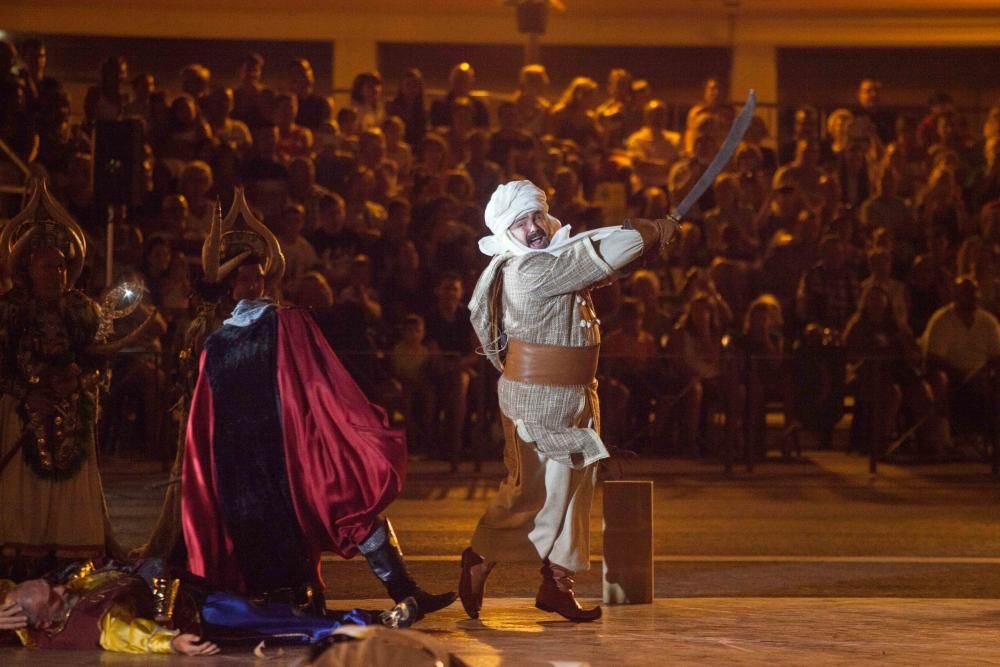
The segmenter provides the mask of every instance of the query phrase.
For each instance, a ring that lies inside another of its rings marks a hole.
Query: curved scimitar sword
[[[722,146],[698,181],[671,213],[672,219],[679,221],[714,182],[718,175],[729,161],[739,144],[752,119],[756,104],[755,90],[751,89],[748,94],[746,102],[741,112],[734,122]]]

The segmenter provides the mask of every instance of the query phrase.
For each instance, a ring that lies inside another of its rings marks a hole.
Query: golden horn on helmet
[[[235,190],[234,209],[238,208],[249,228],[264,239],[268,248],[267,262],[265,266],[265,273],[277,283],[282,279],[285,269],[285,259],[277,238],[266,225],[257,218],[248,206],[243,188],[238,186]],[[232,210],[227,218],[231,216],[235,217]]]
[[[84,231],[76,221],[49,192],[47,181],[42,178],[41,185],[42,202],[54,221],[66,227],[70,232],[74,242],[78,245],[78,249],[84,258],[87,251],[86,239],[86,235]]]
[[[30,240],[38,231],[38,227],[29,227],[27,231],[18,238],[11,249],[8,255],[9,268],[12,273],[15,270],[25,249],[26,249]]]
[[[85,252],[86,244],[85,237],[80,237],[75,234],[70,235],[76,250],[75,254],[67,258],[68,267],[67,286],[72,287],[81,274],[85,263]]]
[[[222,279],[219,265],[221,250],[221,241],[223,221],[222,217],[221,204],[218,199],[213,214],[209,233],[203,244],[201,252],[201,260],[206,282],[215,283]]]
[[[30,193],[27,203],[17,215],[6,224],[0,232],[0,263],[7,265],[8,273],[13,274],[16,268],[13,264],[8,263],[16,231],[25,223],[34,221],[36,212],[41,198],[41,189],[37,181],[32,180],[28,183],[26,192]]]
[[[228,260],[219,267],[217,271],[217,281],[222,281],[226,279],[231,272],[240,266],[240,265],[247,257],[251,255],[251,250],[246,250]]]

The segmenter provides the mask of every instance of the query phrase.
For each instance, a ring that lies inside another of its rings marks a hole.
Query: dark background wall
[[[637,77],[649,80],[657,95],[682,98],[692,95],[698,96],[704,79],[711,76],[727,77],[730,66],[730,50],[723,47],[611,46],[557,45],[542,44],[541,53],[552,83],[550,94],[556,98],[575,76],[590,76],[603,87],[611,68],[624,67]],[[521,45],[464,45],[433,43],[399,43],[383,42],[378,47],[379,65],[389,90],[394,91],[401,74],[414,63],[419,63],[429,88],[446,88],[448,71],[457,63],[468,60],[476,68],[479,87],[507,93],[515,90],[519,71],[523,63],[523,51]]]
[[[319,92],[328,93],[333,69],[333,43],[324,41],[280,41],[258,40],[143,38],[60,35],[40,35],[14,34],[9,38],[17,45],[29,36],[42,37],[47,47],[49,74],[69,84],[94,84],[101,61],[112,55],[123,55],[128,62],[130,78],[143,71],[153,73],[159,87],[172,91],[179,90],[179,73],[187,64],[200,63],[211,69],[213,83],[232,85],[236,82],[241,59],[249,52],[257,52],[265,58],[264,81],[273,86],[283,87],[287,64],[296,57],[305,57],[312,63]]]
[[[948,91],[960,106],[971,108],[989,107],[1000,102],[1000,48],[778,48],[779,98],[784,105],[808,102],[819,105],[834,105],[853,100],[858,81],[866,77],[880,78],[884,83],[883,100],[884,104],[923,106],[929,94],[937,90]]]
[[[778,48],[777,55],[779,98],[782,107],[807,102],[827,109],[852,103],[858,80],[867,76],[879,77],[884,83],[884,104],[922,108],[929,94],[940,89],[950,92],[960,106],[971,110],[984,109],[1000,102],[1000,48],[840,48]],[[175,93],[179,87],[179,71],[186,65],[197,61],[211,68],[214,83],[234,84],[241,57],[252,50],[266,58],[264,83],[283,89],[287,62],[296,57],[306,57],[313,63],[319,92],[330,92],[336,45],[328,41],[303,41],[102,37],[69,35],[41,35],[48,47],[49,72],[68,84],[76,105],[81,104],[86,86],[94,84],[101,61],[111,54],[123,54],[128,61],[130,77],[144,70],[153,73],[159,86]],[[723,47],[542,45],[542,57],[552,80],[549,97],[556,98],[575,75],[591,76],[603,87],[611,68],[626,67],[637,77],[649,80],[656,95],[679,107],[697,102],[704,79],[717,75],[725,82],[730,68],[731,50]],[[449,71],[458,62],[469,61],[477,68],[478,86],[505,96],[515,89],[523,55],[521,44],[476,44],[380,42],[377,46],[377,61],[385,81],[386,95],[394,95],[402,72],[416,63],[423,71],[429,90],[445,89]],[[16,44],[31,35],[21,33],[8,35]],[[737,100],[743,92],[734,90]]]

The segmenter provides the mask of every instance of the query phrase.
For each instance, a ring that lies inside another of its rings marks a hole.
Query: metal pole
[[[1000,474],[1000,381],[1000,377],[997,370],[993,368],[990,375],[989,388],[993,406],[992,415],[992,425],[991,441],[992,449],[992,474],[996,476]]]
[[[18,169],[23,175],[31,177],[32,172],[28,166],[6,142],[0,139],[0,150]]]
[[[869,437],[869,471],[872,475],[877,474],[877,468],[882,446],[882,432],[880,421],[884,412],[881,398],[877,398],[869,404],[866,416],[870,422],[867,429]],[[882,366],[882,359],[875,358],[862,363],[872,364],[872,372],[869,377],[870,382],[875,386],[881,380]],[[880,397],[881,387],[873,386],[868,388],[875,396]],[[858,402],[856,398],[854,418],[858,417]]]
[[[752,410],[751,397],[756,389],[757,372],[759,365],[758,355],[750,354],[749,374],[744,412],[744,422],[743,432],[745,437],[744,448],[744,463],[748,473],[753,471],[757,444],[758,427],[755,415]],[[764,436],[766,438],[766,415],[765,413]]]
[[[117,214],[114,206],[109,206],[108,212],[109,214],[106,229],[106,241],[105,250],[106,254],[105,269],[105,287],[110,289],[112,285],[113,275],[113,263],[114,241],[115,227]]]
[[[526,39],[524,51],[524,65],[540,64],[540,42],[538,33],[528,33]]]
[[[722,386],[724,406],[726,413],[726,431],[724,435],[723,452],[724,471],[728,476],[732,471],[736,442],[740,435],[744,421],[740,416],[743,411],[743,405],[739,406],[735,405],[734,397],[738,396],[739,378],[737,374],[738,367],[731,348],[726,348],[724,352],[723,365],[723,381]],[[738,389],[726,389],[727,385]],[[738,420],[734,428],[733,420]]]

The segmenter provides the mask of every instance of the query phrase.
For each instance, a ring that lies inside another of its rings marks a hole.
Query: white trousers
[[[508,474],[478,524],[471,542],[472,549],[490,561],[547,560],[573,572],[589,570],[590,512],[596,479],[596,465],[577,470],[548,458],[538,452],[532,444],[521,441],[512,421],[502,417],[505,439],[504,459]]]

